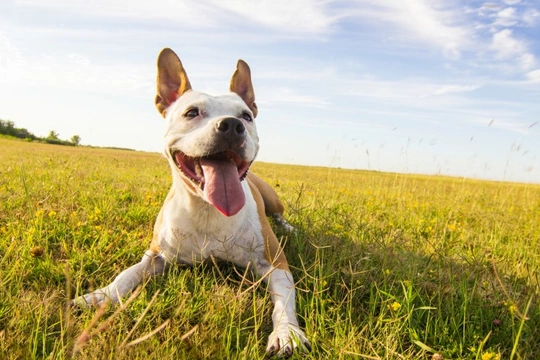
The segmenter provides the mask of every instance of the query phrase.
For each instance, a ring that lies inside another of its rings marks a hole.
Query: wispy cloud
[[[433,92],[433,95],[443,95],[453,93],[457,93],[468,92],[473,91],[481,87],[481,85],[447,85],[442,87],[441,87]]]
[[[516,60],[521,68],[524,70],[528,70],[535,66],[536,62],[535,56],[529,52],[526,44],[524,41],[517,39],[513,36],[513,30],[509,29],[504,29],[492,35],[492,47],[495,52],[497,57],[502,60]]]
[[[398,38],[402,41],[424,43],[442,50],[447,57],[454,58],[459,57],[463,49],[469,48],[471,43],[471,30],[462,20],[459,7],[453,7],[446,2],[420,0],[402,1],[382,0],[378,1],[372,0],[358,0],[353,3],[359,6],[352,11],[353,16],[359,17],[368,22],[384,30],[387,36]]]
[[[527,73],[527,78],[530,80],[534,82],[540,82],[540,69],[535,69],[537,70],[533,70]]]
[[[505,4],[512,5],[513,5],[517,4],[521,2],[521,0],[503,0]]]
[[[136,96],[153,92],[153,83],[149,80],[153,78],[154,74],[148,71],[153,68],[131,64],[95,64],[86,56],[74,53],[62,55],[48,54],[31,57],[24,57],[18,49],[4,36],[0,36],[0,79],[4,85],[11,84],[23,86],[44,86],[55,89],[80,89],[102,93],[129,94]]]
[[[298,105],[320,108],[328,106],[329,102],[323,96],[313,95],[307,92],[302,93],[293,88],[281,86],[277,88],[273,87],[265,90],[262,92],[264,101],[259,103],[262,104],[268,103],[271,104],[279,104],[290,103]]]
[[[502,26],[507,27],[517,25],[518,21],[516,13],[516,8],[512,7],[508,7],[501,10],[496,13],[496,18],[493,24],[493,25],[498,26]]]
[[[470,7],[468,3],[462,4],[437,1],[415,0],[400,2],[388,0],[358,0],[354,2],[355,7],[350,13],[352,17],[367,23],[378,31],[372,35],[386,42],[400,45],[409,44],[418,51],[416,46],[429,51],[438,50],[449,60],[458,62],[463,66],[485,66],[480,64],[487,64],[496,71],[504,69],[506,73],[523,73],[537,66],[538,62],[530,43],[523,38],[523,34],[515,30],[536,26],[540,20],[540,13],[533,3],[509,1],[505,3],[486,2],[476,7]]]
[[[179,24],[184,24],[189,27],[196,28],[211,27],[216,26],[215,17],[216,9],[204,2],[170,1],[157,0],[152,2],[140,0],[136,0],[130,1],[128,6],[123,0],[96,0],[92,1],[78,0],[52,0],[44,2],[37,0],[20,0],[16,3],[21,7],[45,9],[53,9],[59,14],[76,14],[86,17],[107,18],[113,17],[123,19],[148,20],[157,19],[164,19],[173,20]]]
[[[540,20],[540,11],[534,8],[530,8],[525,10],[522,17],[523,21],[526,26],[531,27],[536,26]]]
[[[212,3],[216,7],[240,17],[247,21],[253,22],[266,27],[284,32],[317,33],[326,33],[338,18],[337,16],[332,16],[328,1],[314,0],[299,0],[295,1],[285,0],[265,0],[261,1],[243,0],[231,0],[227,1],[213,0]]]
[[[460,107],[469,106],[471,102],[465,97],[451,96],[473,91],[481,88],[484,84],[478,83],[461,84],[457,83],[448,83],[426,79],[399,79],[391,80],[369,79],[361,79],[351,80],[341,79],[341,82],[348,85],[349,90],[343,95],[360,97],[374,101],[379,102],[407,107],[413,107],[427,109],[448,109]]]
[[[254,25],[260,26],[285,33],[320,34],[328,31],[337,19],[332,13],[328,1],[320,0],[263,0],[259,1],[237,0],[221,1],[217,0],[201,1],[174,1],[158,0],[154,1],[138,0],[131,0],[127,6],[124,0],[95,0],[90,2],[83,0],[52,0],[44,2],[37,0],[19,0],[18,4],[22,6],[41,8],[53,8],[60,12],[97,17],[113,17],[123,19],[134,19],[146,21],[156,20],[167,20],[170,25],[185,27],[190,29],[203,28],[225,28],[236,27],[243,22],[247,28]]]

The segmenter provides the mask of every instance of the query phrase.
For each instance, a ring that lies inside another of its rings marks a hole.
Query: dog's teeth
[[[195,171],[195,172],[197,176],[198,177],[202,178],[203,176],[202,168],[201,167],[199,162],[197,160],[194,167]]]

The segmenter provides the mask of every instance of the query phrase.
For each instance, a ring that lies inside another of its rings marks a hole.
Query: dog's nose
[[[245,127],[243,123],[239,119],[230,117],[232,118],[226,118],[222,120],[216,124],[217,130],[225,135],[229,135],[234,136],[239,135],[243,135],[245,131]]]

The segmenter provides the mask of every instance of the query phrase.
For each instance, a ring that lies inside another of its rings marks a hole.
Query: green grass
[[[286,253],[297,281],[297,306],[301,322],[313,345],[311,354],[292,357],[296,359],[435,359],[437,353],[447,359],[540,359],[540,224],[540,185],[498,183],[454,178],[407,175],[256,163],[252,169],[274,186],[286,205],[288,218],[299,231],[285,239]],[[68,300],[96,286],[105,285],[121,271],[139,260],[150,241],[153,223],[171,183],[168,165],[160,155],[128,151],[65,147],[0,139],[0,359],[25,359],[262,359],[271,326],[271,305],[264,287],[243,276],[243,270],[229,265],[176,268],[167,276],[148,281],[130,302],[121,307],[108,307],[100,311],[71,309],[67,305]]]

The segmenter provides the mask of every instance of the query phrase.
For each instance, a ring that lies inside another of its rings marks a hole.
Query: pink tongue
[[[216,207],[220,212],[226,216],[232,216],[236,214],[241,210],[245,203],[245,195],[239,177],[237,168],[234,162],[225,160],[215,160],[201,159],[200,162],[204,175],[204,191],[207,201]]]

